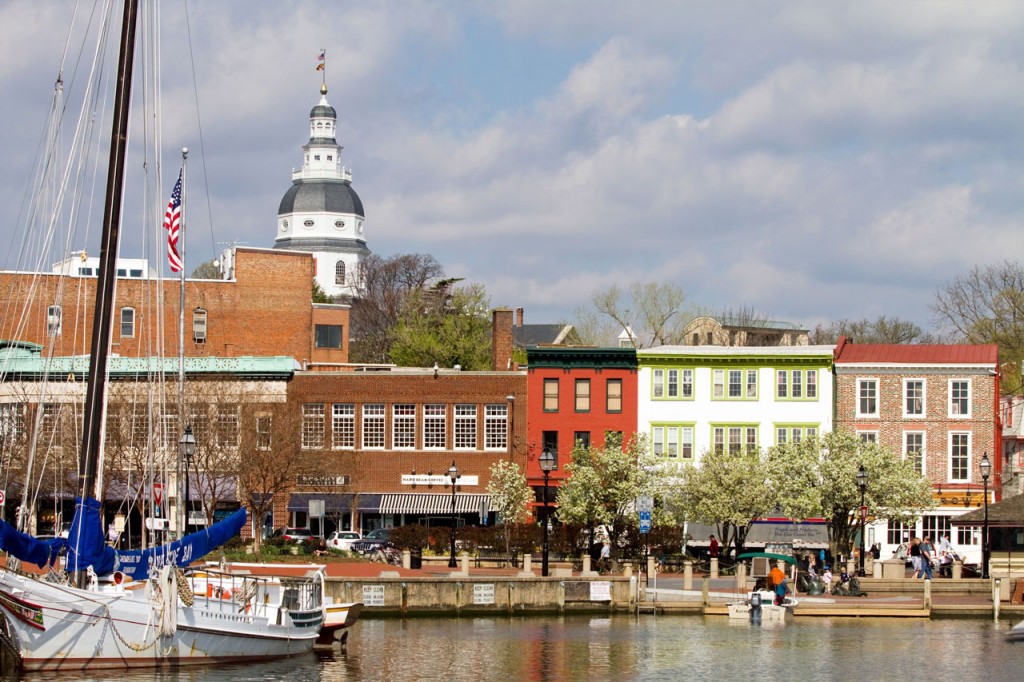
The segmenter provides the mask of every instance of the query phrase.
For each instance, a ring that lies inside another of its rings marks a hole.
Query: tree
[[[828,345],[837,343],[840,336],[845,336],[850,342],[868,344],[926,344],[935,342],[933,335],[922,330],[920,326],[910,321],[883,315],[872,321],[866,318],[858,320],[843,319],[833,322],[827,326],[817,325],[810,335],[810,343]]]
[[[774,446],[768,452],[771,479],[777,494],[780,511],[784,516],[798,520],[825,518],[830,548],[834,556],[850,555],[855,536],[861,531],[860,491],[855,478],[862,464],[869,476],[865,494],[868,518],[881,518],[908,523],[913,521],[932,506],[931,484],[927,478],[916,472],[911,458],[904,459],[873,442],[863,443],[858,436],[849,432],[841,431],[826,434],[819,440],[807,440]]]
[[[352,362],[389,363],[395,328],[405,307],[405,299],[411,292],[423,290],[442,278],[444,273],[442,267],[432,256],[425,254],[403,254],[385,259],[373,254],[367,257],[360,266],[359,275],[364,294],[352,303],[350,320],[352,335],[350,354]]]
[[[683,494],[682,499],[688,518],[716,524],[719,537],[725,547],[734,546],[737,556],[742,552],[747,535],[755,520],[763,517],[773,510],[776,504],[776,496],[769,479],[767,461],[758,450],[731,451],[725,448],[705,452],[698,465],[684,469],[682,480]]]
[[[311,296],[313,303],[332,303],[333,299],[329,296],[326,293],[322,288],[316,279],[312,279]]]
[[[644,436],[635,436],[624,446],[621,435],[609,434],[603,447],[583,447],[579,441],[573,449],[571,461],[564,467],[569,477],[557,491],[558,519],[565,523],[585,524],[592,529],[597,525],[606,525],[614,559],[617,558],[619,540],[636,515],[634,506],[639,495],[653,495],[657,489],[658,461],[650,454]]]
[[[394,331],[394,339],[391,350],[391,361],[401,366],[414,367],[428,367],[436,363],[444,368],[459,365],[466,371],[478,371],[491,369],[491,321],[489,317],[489,303],[482,285],[454,288],[450,295],[438,294],[437,290],[414,292],[407,297],[402,316]]]
[[[197,265],[190,276],[191,279],[207,279],[218,280],[222,278],[222,274],[219,266],[216,260],[209,260]]]
[[[488,490],[492,504],[501,517],[505,542],[506,556],[511,556],[511,524],[522,523],[527,519],[529,502],[533,497],[533,493],[527,482],[526,477],[517,464],[504,460],[500,460],[491,466]]]
[[[619,332],[632,330],[635,346],[639,348],[679,343],[688,316],[685,306],[685,295],[682,289],[667,283],[644,283],[639,282],[630,285],[626,293],[616,283],[606,290],[595,293],[591,300],[595,315],[586,311],[578,311],[576,327],[585,342],[615,346]],[[609,319],[612,324],[601,322]]]
[[[937,292],[935,300],[930,306],[938,324],[951,334],[956,341],[976,344],[999,344],[1003,392],[1017,394],[1022,392],[1021,364],[1024,359],[1024,266],[1018,262],[1005,261],[998,264],[974,267],[971,271],[958,277]]]

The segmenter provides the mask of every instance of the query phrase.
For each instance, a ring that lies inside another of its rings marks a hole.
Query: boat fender
[[[125,576],[121,571],[115,571],[112,576],[113,583],[115,586],[119,586],[123,584]]]

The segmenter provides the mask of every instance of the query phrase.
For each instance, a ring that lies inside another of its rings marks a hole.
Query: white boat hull
[[[774,594],[765,591],[761,595],[761,622],[789,622],[793,620],[794,609],[798,602],[791,597],[787,597],[782,605],[775,605],[773,602]],[[751,608],[749,596],[745,599],[727,604],[729,619],[749,621]]]
[[[212,598],[200,593],[191,607],[176,603],[176,626],[170,634],[161,635],[155,608],[148,602],[145,589],[127,589],[104,586],[95,591],[49,583],[6,571],[0,571],[0,610],[5,618],[5,632],[18,654],[23,670],[59,670],[146,667],[281,658],[311,651],[323,620],[322,604],[314,610],[290,612],[260,595],[247,608],[230,599]]]

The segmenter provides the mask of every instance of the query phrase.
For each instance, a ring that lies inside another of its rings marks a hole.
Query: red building
[[[538,459],[546,448],[555,456],[555,468],[550,472],[548,501],[553,501],[556,489],[566,477],[564,467],[570,460],[572,451],[577,441],[586,446],[603,446],[607,432],[620,432],[626,440],[635,434],[637,425],[637,364],[635,348],[557,347],[528,347],[526,473],[529,484],[535,489],[537,502],[543,502],[544,476]]]

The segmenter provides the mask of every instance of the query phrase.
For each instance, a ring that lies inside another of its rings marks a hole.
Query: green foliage
[[[491,324],[488,300],[482,286],[475,286],[455,288],[445,300],[439,302],[433,292],[414,292],[408,296],[401,318],[395,328],[391,359],[396,365],[410,367],[429,367],[436,363],[442,367],[460,366],[467,371],[478,371],[491,369]]]
[[[849,554],[861,525],[859,510],[861,494],[855,478],[862,463],[869,477],[864,496],[868,519],[881,518],[904,522],[912,522],[933,505],[930,480],[915,472],[912,462],[875,443],[862,443],[856,434],[839,431],[827,434],[818,441],[811,440],[775,446],[768,451],[770,474],[782,514],[796,520],[818,517],[826,519],[831,549],[834,555]]]
[[[587,552],[589,530],[585,524],[563,523],[554,525],[549,536],[549,547],[550,551],[568,556],[578,557]]]
[[[425,548],[428,544],[428,531],[425,526],[417,525],[407,525],[393,528],[389,537],[389,541],[399,549],[404,549]]]
[[[578,442],[572,453],[571,462],[564,467],[571,477],[558,489],[557,498],[558,507],[557,515],[560,521],[567,524],[602,525],[607,526],[613,554],[617,554],[617,541],[636,514],[635,503],[639,495],[653,495],[658,491],[659,461],[649,454],[645,438],[639,435],[623,446],[621,436],[610,434],[604,446],[584,448]]]
[[[504,530],[508,535],[510,539],[509,547],[511,554],[515,555],[531,553],[535,548],[539,547],[542,541],[542,530],[539,525],[531,523],[507,523],[502,525]]]
[[[211,260],[198,264],[189,277],[193,279],[208,279],[217,280],[221,279],[222,274],[215,260]]]
[[[755,520],[768,514],[776,505],[774,491],[770,483],[767,462],[758,450],[733,452],[724,449],[706,452],[701,458],[699,466],[685,468],[682,473],[682,494],[680,498],[689,518],[717,524],[720,538],[726,547],[733,546],[738,554],[743,548],[747,534]]]
[[[504,460],[500,460],[490,467],[490,480],[488,484],[488,492],[491,497],[492,504],[502,520],[506,551],[511,552],[512,539],[510,534],[513,524],[524,522],[528,515],[528,505],[533,496],[533,491],[527,484],[526,477],[517,464]]]
[[[317,281],[313,278],[312,283],[312,301],[315,303],[333,303],[332,299],[324,291]]]

